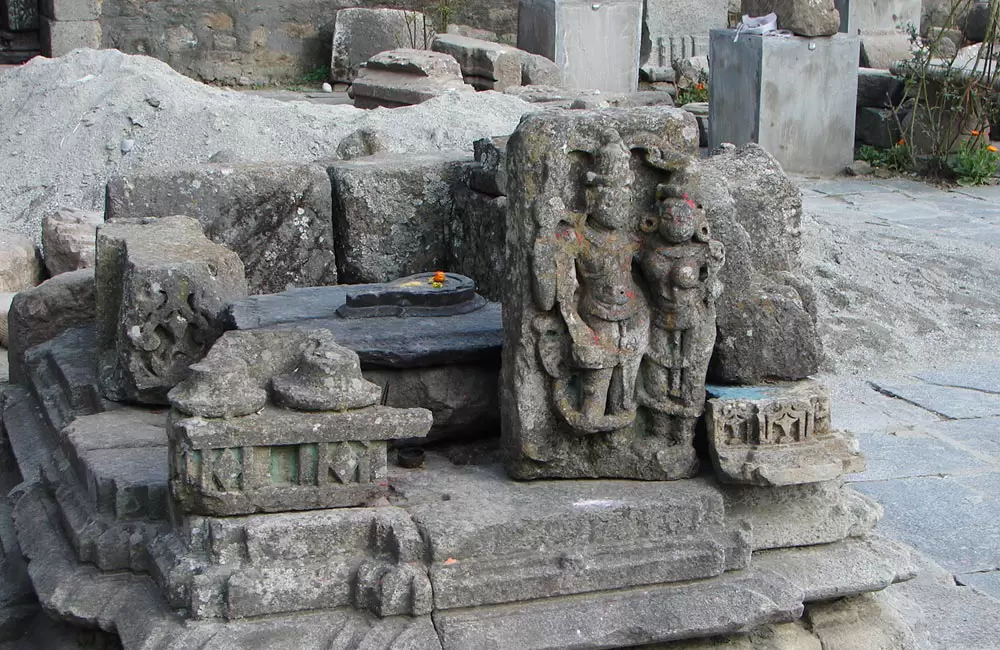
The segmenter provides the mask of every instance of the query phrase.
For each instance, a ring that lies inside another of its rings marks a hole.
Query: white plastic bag
[[[777,31],[777,14],[772,12],[764,16],[756,17],[752,17],[748,15],[744,15],[741,22],[737,28],[734,43],[742,33],[751,34],[757,34],[762,35]]]

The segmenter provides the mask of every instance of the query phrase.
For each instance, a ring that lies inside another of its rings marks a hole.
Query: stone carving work
[[[757,387],[735,388],[710,387],[706,418],[711,456],[719,477],[726,482],[751,485],[774,486],[814,483],[835,479],[843,474],[864,471],[865,459],[857,450],[857,443],[850,434],[833,430],[830,424],[830,398],[825,388],[816,382],[804,381],[797,383]]]
[[[704,210],[688,198],[680,179],[697,146],[697,125],[687,113],[666,107],[532,116],[524,120],[509,143],[509,247],[507,293],[505,297],[504,424],[512,474],[519,478],[564,477],[605,477],[671,479],[693,475],[698,466],[693,447],[694,426],[704,407],[704,381],[715,338],[714,301],[722,289],[716,277],[725,260],[722,243],[712,240]]]
[[[236,253],[207,239],[197,221],[183,216],[172,216],[146,223],[108,223],[98,229],[96,260],[96,303],[99,355],[99,384],[105,396],[113,401],[128,401],[152,404],[167,404],[167,391],[186,377],[189,365],[201,359],[222,332],[219,315],[225,304],[246,297],[248,289],[243,265]]]
[[[255,331],[225,333],[203,362],[191,367],[192,375],[169,393],[173,409],[170,424],[170,482],[172,494],[186,513],[225,515],[364,505],[386,491],[386,440],[425,437],[432,423],[431,413],[423,408],[399,409],[381,406],[381,388],[363,379],[357,354],[337,344],[330,332],[323,330]]]

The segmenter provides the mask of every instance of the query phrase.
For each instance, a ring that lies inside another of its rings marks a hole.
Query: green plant
[[[906,108],[910,115],[904,119],[898,112],[895,119],[909,147],[909,167],[926,175],[951,174],[953,158],[960,155],[966,160],[970,154],[979,154],[975,148],[965,148],[969,133],[983,131],[993,110],[993,97],[1000,77],[994,49],[999,34],[1000,0],[991,0],[988,6],[990,14],[985,41],[973,51],[945,47],[944,40],[974,4],[974,0],[953,0],[943,29],[937,31],[935,37],[923,38],[911,24],[908,28],[913,51],[911,59],[894,67],[893,71],[901,76],[905,83]],[[954,52],[949,56],[941,56],[950,50]]]
[[[855,158],[870,163],[872,167],[881,168],[897,172],[906,172],[914,170],[912,149],[902,140],[888,149],[881,149],[868,145],[860,146]]]
[[[952,156],[948,158],[947,164],[960,186],[974,186],[986,184],[996,173],[1000,157],[997,147],[985,144],[977,135],[975,139],[965,141]]]
[[[429,16],[433,22],[433,28],[439,33],[445,33],[448,26],[464,7],[464,0],[436,0],[425,9],[425,14]]]
[[[330,78],[330,70],[329,66],[319,66],[313,70],[304,74],[302,78],[304,83],[313,84],[319,84],[328,81]]]
[[[701,103],[708,102],[709,98],[708,81],[707,75],[704,71],[700,71],[697,82],[694,85],[682,88],[678,88],[676,98],[676,105],[681,106],[691,103]]]

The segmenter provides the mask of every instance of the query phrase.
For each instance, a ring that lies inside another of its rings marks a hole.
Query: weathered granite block
[[[27,381],[24,363],[24,356],[28,349],[54,337],[66,329],[80,325],[93,323],[96,311],[94,269],[84,269],[62,274],[46,281],[31,290],[19,292],[14,298],[8,316],[8,353],[11,381],[22,384]]]
[[[469,180],[469,186],[474,190],[493,196],[506,196],[507,190],[506,150],[508,137],[494,137],[492,138],[484,138],[473,143],[475,161],[480,164],[479,169],[473,170]]]
[[[885,70],[866,68],[860,68],[858,74],[858,92],[857,103],[858,107],[893,108],[899,105],[902,101],[905,89],[903,80]]]
[[[857,442],[852,435],[832,430],[830,422],[830,398],[827,390],[818,382],[805,381],[793,384],[735,388],[711,386],[706,411],[706,422],[711,458],[721,481],[754,485],[775,486],[825,482],[838,478],[845,473],[862,472],[865,467],[865,458],[857,451]]]
[[[101,389],[108,399],[165,405],[167,392],[188,375],[188,366],[202,358],[222,331],[219,314],[225,304],[246,297],[247,288],[243,264],[234,252],[207,239],[196,220],[174,215],[143,224],[109,223],[97,230],[96,291],[99,358],[98,371]]]
[[[363,505],[382,495],[386,489],[386,439],[425,437],[432,423],[431,413],[423,409],[396,409],[379,405],[382,389],[362,378],[357,354],[338,345],[330,332],[322,330],[259,330],[225,333],[203,362],[192,367],[192,376],[171,391],[170,476],[172,494],[186,513],[225,515]]]
[[[353,82],[361,64],[381,52],[404,47],[424,49],[433,35],[427,31],[431,26],[420,12],[383,8],[357,8],[340,9],[336,14],[336,23],[332,40],[331,76],[335,82]]]
[[[355,160],[330,162],[328,169],[334,199],[333,220],[340,282],[351,283],[389,282],[404,276],[443,269],[447,259],[447,232],[453,209],[452,190],[463,181],[462,163],[469,160],[461,154],[377,155]]]
[[[98,226],[105,221],[103,211],[80,210],[73,208],[60,208],[43,220],[42,229],[42,245],[45,266],[51,276],[94,266],[96,230]]]
[[[357,108],[398,107],[420,103],[449,92],[474,92],[474,87],[464,82],[460,65],[452,56],[436,52],[410,49],[396,49],[375,55],[362,66],[353,82],[350,91]]]
[[[704,380],[715,339],[715,300],[720,290],[716,277],[725,257],[722,244],[712,239],[705,213],[688,195],[681,174],[693,161],[699,137],[695,117],[674,107],[621,110],[544,112],[527,116],[510,139],[507,150],[508,204],[502,391],[503,430],[511,475],[519,479],[605,477],[659,480],[693,476],[698,464],[692,443],[695,423],[704,408]]]
[[[478,90],[495,90],[502,91],[508,87],[522,85],[522,54],[527,54],[515,48],[498,43],[469,38],[454,34],[438,34],[431,44],[431,50],[450,55],[459,62],[464,81]]]
[[[39,9],[44,16],[57,21],[95,21],[101,18],[103,0],[39,0]]]
[[[102,41],[101,26],[99,20],[69,21],[57,21],[41,15],[40,20],[40,37],[43,54],[49,57],[57,57],[62,56],[75,49],[84,48],[99,49]]]
[[[9,292],[17,292],[32,288],[38,284],[41,276],[41,263],[34,242],[25,236],[9,231],[0,231],[0,291]]]
[[[502,196],[493,197],[460,185],[452,195],[454,207],[453,216],[448,228],[450,252],[446,266],[450,269],[476,279],[478,291],[489,300],[499,302],[503,294],[504,260],[504,248],[506,224],[507,198]]]
[[[275,293],[291,287],[336,284],[337,278],[331,218],[331,184],[323,167],[316,165],[282,164],[251,165],[206,164],[165,171],[142,172],[113,177],[108,183],[106,206],[107,218],[117,220],[185,214],[198,220],[208,238],[235,251],[246,266],[247,279],[251,293]]]

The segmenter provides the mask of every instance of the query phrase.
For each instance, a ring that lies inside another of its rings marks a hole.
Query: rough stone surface
[[[81,210],[73,208],[61,208],[44,219],[42,226],[42,245],[45,266],[51,276],[94,266],[96,232],[98,225],[104,222],[104,213],[100,211]]]
[[[447,93],[462,92],[473,92],[474,88],[463,80],[461,67],[453,57],[447,54],[404,48],[380,53],[369,59],[359,71],[351,87],[350,93],[357,108],[397,107],[418,104]]]
[[[328,171],[333,190],[333,221],[340,282],[349,283],[389,282],[398,278],[422,272],[442,270],[447,259],[447,230],[453,208],[452,189],[462,181],[462,162],[469,160],[460,154],[438,155],[377,155],[350,161],[329,163]]]
[[[92,323],[95,317],[96,307],[94,273],[93,269],[84,269],[59,275],[30,290],[18,293],[13,300],[8,315],[10,380],[17,383],[24,383],[27,379],[24,366],[24,355],[28,349],[54,337],[66,329],[83,324]]]
[[[693,57],[703,57],[708,55],[710,30],[728,27],[729,0],[686,1],[668,0],[647,0],[644,18],[643,65],[661,69],[670,69],[675,61]]]
[[[0,231],[0,291],[7,292],[16,292],[32,288],[38,284],[41,276],[41,267],[40,260],[33,242],[27,238],[12,232]]]
[[[813,634],[821,644],[822,650],[849,650],[862,647],[872,650],[915,650],[921,647],[910,628],[891,608],[883,606],[871,596],[865,595],[816,605],[806,608],[805,618]]]
[[[626,108],[661,105],[668,106],[674,106],[674,100],[672,95],[665,91],[643,91],[630,93],[585,93],[576,98],[569,107],[573,109],[591,110],[605,108]]]
[[[693,116],[677,108],[544,112],[526,118],[510,140],[507,151],[509,213],[504,298],[503,429],[511,474],[519,479],[605,477],[668,480],[692,475],[698,465],[691,442],[694,423],[704,407],[704,378],[715,337],[715,277],[724,256],[722,244],[711,239],[704,211],[686,199],[686,187],[675,178],[693,159],[699,133]],[[638,282],[631,274],[634,257],[638,262]]]
[[[521,84],[525,86],[532,85],[541,85],[553,87],[561,87],[564,83],[563,71],[549,58],[537,54],[522,52],[522,73]]]
[[[103,0],[40,0],[39,9],[43,15],[57,21],[91,21],[100,19]]]
[[[840,30],[841,20],[840,12],[835,8],[834,0],[742,0],[742,13],[754,16],[762,16],[772,12],[777,13],[779,28],[788,30],[797,35],[809,37],[828,36],[835,34]]]
[[[504,272],[504,247],[506,227],[507,201],[506,196],[491,196],[460,185],[452,195],[454,209],[453,217],[448,230],[450,251],[446,267],[475,279],[479,293],[491,301],[499,302],[503,294]],[[497,175],[487,174],[492,179]]]
[[[63,56],[76,49],[82,48],[99,49],[102,43],[101,23],[97,20],[79,21],[57,21],[41,15],[40,20],[40,37],[43,54],[51,58]]]
[[[692,182],[691,196],[706,209],[715,236],[725,244],[728,260],[721,274],[723,293],[718,302],[717,326],[718,335],[710,372],[712,379],[721,383],[754,384],[766,379],[799,380],[817,372],[822,353],[821,342],[816,327],[812,287],[803,275],[800,261],[802,204],[800,191],[785,175],[776,160],[761,147],[752,144],[735,150],[727,149],[707,159],[693,174],[702,178]]]
[[[331,75],[334,81],[351,83],[356,77],[360,66],[374,56],[382,52],[406,47],[424,49],[429,45],[430,35],[425,31],[431,27],[429,23],[425,25],[425,15],[419,12],[384,8],[349,8],[338,11],[332,40]]]
[[[862,32],[860,36],[861,44],[861,67],[884,70],[888,70],[898,61],[909,61],[912,56],[912,45],[908,34],[900,31],[878,32]]]
[[[251,293],[275,293],[291,287],[335,284],[337,280],[331,219],[330,182],[322,166],[285,164],[249,165],[205,164],[158,172],[129,174],[115,177],[108,183],[106,209],[108,220],[137,219],[182,214],[197,219],[209,239],[236,252],[246,268],[247,279]]]
[[[875,501],[843,486],[841,482],[835,481],[829,483],[774,487],[724,486],[727,506],[727,516],[746,519],[752,526],[754,551],[760,550],[825,544],[868,534],[876,525],[882,516],[882,508]]]
[[[433,51],[447,54],[458,60],[464,80],[478,90],[495,90],[502,91],[508,87],[522,85],[522,52],[512,47],[500,44],[452,34],[442,34],[435,37],[430,47]]]
[[[350,160],[369,156],[389,151],[389,146],[385,137],[377,131],[370,129],[359,129],[343,139],[337,148],[338,159]]]
[[[824,482],[838,478],[845,473],[862,472],[866,462],[857,450],[857,442],[852,434],[832,430],[830,422],[831,405],[828,391],[816,382],[804,381],[793,384],[783,384],[744,388],[708,387],[709,398],[706,410],[706,425],[712,461],[721,480],[733,483],[776,486]]]
[[[0,346],[7,348],[9,344],[9,323],[8,318],[12,302],[16,294],[7,292],[9,293],[0,293]]]
[[[166,404],[166,392],[187,376],[188,366],[202,358],[222,331],[219,315],[225,304],[246,297],[247,287],[243,264],[234,252],[207,239],[197,221],[180,215],[152,220],[147,224],[111,223],[99,228],[97,238],[96,293],[99,358],[98,367],[100,387],[107,398],[114,400]]]
[[[858,107],[893,108],[902,102],[904,90],[904,81],[885,70],[866,68],[860,68],[858,75],[858,96],[857,103]]]
[[[886,149],[896,144],[901,137],[902,129],[900,123],[902,116],[897,114],[893,109],[864,107],[858,107],[856,115],[856,142],[873,146],[882,149]]]
[[[427,443],[442,440],[466,440],[499,436],[499,366],[483,364],[456,364],[445,366],[406,370],[372,369],[363,371],[364,377],[384,388],[385,406],[400,408],[424,407],[432,412],[434,424],[426,437]]]
[[[401,409],[381,406],[382,388],[362,378],[357,354],[337,344],[329,330],[258,330],[226,333],[203,361],[191,367],[191,376],[171,391],[170,458],[170,491],[185,512],[210,515],[227,515],[352,506],[368,503],[385,493],[386,439],[425,437],[432,423],[431,413],[423,408]]]

